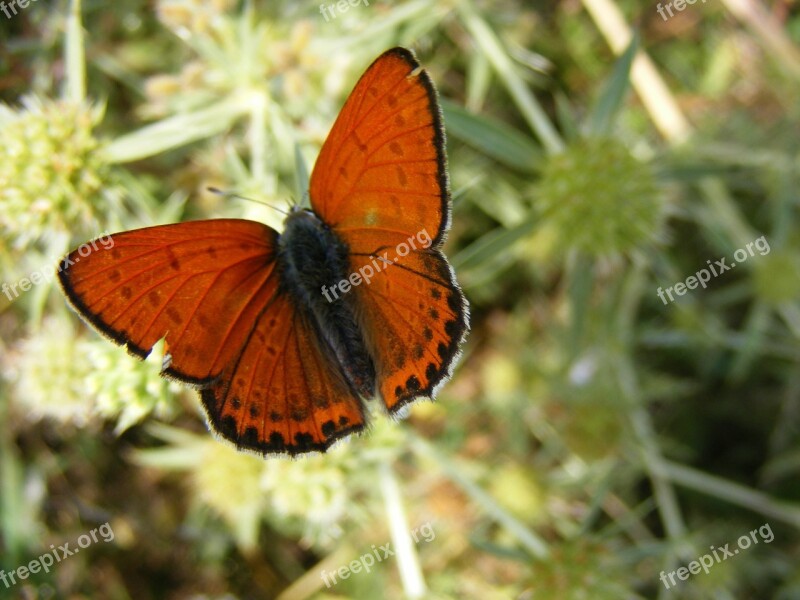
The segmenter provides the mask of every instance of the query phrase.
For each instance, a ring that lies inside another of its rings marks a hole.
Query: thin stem
[[[75,104],[81,103],[84,99],[86,94],[84,40],[81,16],[81,0],[72,0],[68,17],[65,39],[66,82],[64,92],[65,99]]]
[[[750,28],[760,38],[763,45],[774,57],[783,69],[795,78],[800,77],[800,52],[790,39],[777,19],[760,3],[753,0],[721,0],[727,9],[745,26]]]
[[[652,485],[657,507],[669,539],[678,545],[678,552],[686,557],[695,554],[692,548],[685,542],[686,528],[674,489],[662,469],[662,457],[650,416],[643,404],[635,367],[629,359],[623,358],[618,363],[617,376],[622,393],[631,409],[630,420],[639,444],[643,461]],[[634,343],[634,320],[643,291],[646,279],[643,266],[639,264],[635,266],[625,281],[615,320],[617,327],[617,336],[626,348],[632,348]]]
[[[764,493],[713,475],[686,466],[662,459],[660,466],[661,472],[674,483],[749,509],[767,516],[780,520],[800,529],[800,506],[777,500]]]
[[[408,523],[402,503],[400,488],[394,474],[389,465],[384,463],[380,469],[380,485],[386,508],[392,541],[395,549],[400,576],[406,597],[411,599],[422,598],[426,592],[426,587],[416,551],[413,544]]]
[[[633,86],[656,126],[665,138],[674,143],[679,143],[687,139],[691,133],[691,126],[681,110],[677,102],[646,52],[640,49],[632,64],[630,77]],[[633,34],[618,6],[611,0],[583,0],[584,5],[615,54],[621,55],[629,45]]]

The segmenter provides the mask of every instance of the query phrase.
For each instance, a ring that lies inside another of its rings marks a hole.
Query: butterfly
[[[164,337],[167,350],[161,375],[198,387],[210,430],[239,449],[265,455],[326,451],[336,441],[366,428],[366,401],[378,395],[391,415],[402,416],[405,407],[419,398],[430,398],[450,376],[468,329],[468,305],[441,247],[450,226],[451,207],[442,118],[435,87],[410,50],[398,47],[379,55],[357,82],[321,149],[309,182],[310,209],[294,206],[286,217],[282,234],[260,222],[238,219],[212,219],[149,227],[110,235],[114,244],[84,245],[62,259],[59,270],[60,285],[73,308],[92,326],[141,359]]]

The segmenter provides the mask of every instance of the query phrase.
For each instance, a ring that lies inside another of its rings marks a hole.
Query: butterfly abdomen
[[[328,226],[310,210],[292,210],[285,222],[285,228],[279,239],[278,261],[282,292],[290,295],[308,318],[312,320],[321,342],[321,346],[329,350],[338,367],[354,391],[365,397],[373,397],[375,389],[375,368],[355,319],[356,312],[354,294],[333,296],[323,293],[349,277],[351,271],[348,258],[348,248]]]

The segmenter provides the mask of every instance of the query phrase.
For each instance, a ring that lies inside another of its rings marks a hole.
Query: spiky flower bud
[[[610,256],[628,253],[657,240],[659,236],[664,214],[662,197],[650,166],[635,159],[620,142],[612,139],[583,139],[574,143],[563,152],[549,158],[535,192],[535,201],[548,223],[556,232],[561,246],[575,249],[592,256]]]

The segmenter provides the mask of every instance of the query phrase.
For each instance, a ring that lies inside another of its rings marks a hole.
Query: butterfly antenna
[[[231,192],[227,192],[215,187],[207,187],[207,190],[212,193],[223,196],[227,198],[235,198],[252,202],[266,206],[288,216],[289,212],[260,200],[258,200],[235,193]]]

